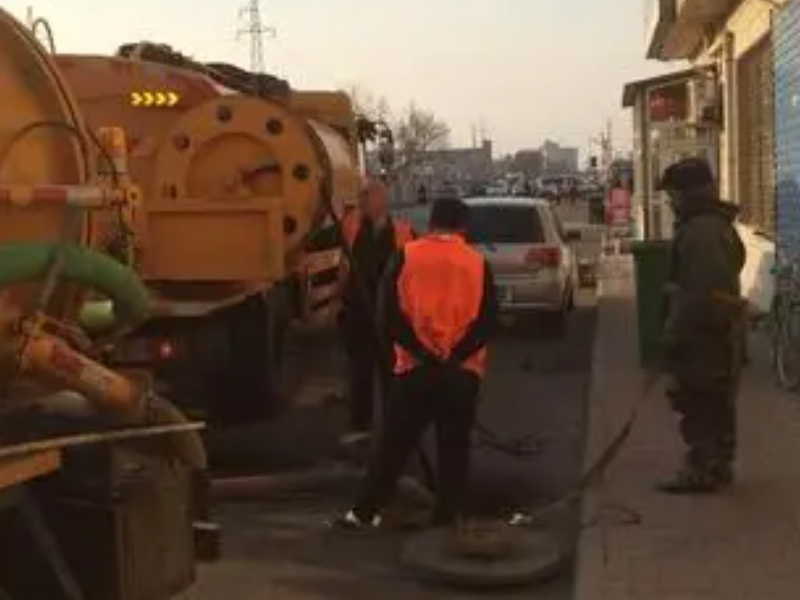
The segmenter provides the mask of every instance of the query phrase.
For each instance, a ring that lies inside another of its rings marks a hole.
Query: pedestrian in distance
[[[486,367],[487,345],[496,330],[498,309],[492,273],[486,260],[466,242],[468,207],[458,198],[436,200],[430,218],[430,233],[406,245],[386,272],[382,293],[382,313],[394,352],[394,375],[382,432],[367,474],[352,509],[333,523],[348,530],[379,527],[381,511],[393,496],[397,482],[411,454],[429,425],[435,425],[437,440],[437,501],[433,517],[436,525],[450,524],[465,512],[464,498],[468,479],[471,433],[475,422],[479,389]]]
[[[568,194],[570,202],[573,207],[577,204],[577,201],[579,196],[579,192],[577,182],[572,179],[568,184]]]
[[[745,249],[734,226],[737,208],[720,201],[710,166],[702,159],[693,158],[681,161],[665,170],[661,186],[669,195],[676,218],[676,232],[672,244],[667,317],[664,329],[664,344],[667,368],[674,381],[667,391],[673,407],[681,416],[680,431],[688,449],[683,466],[673,479],[659,485],[663,492],[682,494],[717,492],[733,483],[736,445],[736,400],[744,352],[745,328],[745,303],[740,297],[740,273],[745,262]]]
[[[351,426],[354,432],[368,432],[372,426],[376,386],[379,377],[388,378],[388,373],[382,373],[379,343],[375,329],[375,316],[379,286],[384,270],[394,253],[415,237],[412,227],[404,220],[394,218],[389,214],[388,191],[384,184],[374,179],[368,181],[361,194],[359,207],[349,212],[342,222],[343,243],[348,246],[354,260],[354,266],[344,262],[340,280],[342,286],[343,308],[340,323],[349,364],[349,398],[351,405]]]
[[[423,205],[428,204],[428,196],[426,187],[424,183],[419,185],[417,196],[417,203]]]

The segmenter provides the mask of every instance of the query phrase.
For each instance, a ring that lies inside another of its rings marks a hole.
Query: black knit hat
[[[452,231],[459,231],[467,229],[469,214],[469,207],[461,200],[457,198],[441,198],[434,203],[431,211],[429,223],[431,229],[447,230]]]
[[[710,166],[706,160],[699,158],[690,158],[679,161],[666,169],[657,189],[662,190],[671,189],[678,190],[686,190],[694,188],[703,187],[714,184],[714,176]]]

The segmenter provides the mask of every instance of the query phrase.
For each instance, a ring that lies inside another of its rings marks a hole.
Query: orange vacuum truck
[[[348,96],[340,93],[294,91],[280,79],[250,73],[225,64],[199,64],[162,45],[140,43],[120,47],[117,57],[58,55],[54,58],[89,126],[93,130],[115,125],[124,129],[128,176],[142,190],[128,221],[106,232],[103,250],[129,262],[144,281],[153,298],[152,316],[143,327],[114,343],[111,364],[146,368],[166,387],[165,394],[185,410],[220,426],[270,417],[286,404],[281,392],[282,347],[287,328],[293,322],[312,326],[330,323],[338,307],[337,276],[341,254],[334,216],[356,201],[360,178],[355,118]]]
[[[283,81],[220,64],[197,64],[164,46],[142,43],[122,47],[117,57],[52,55],[19,23],[0,8],[0,76],[5,104],[0,114],[0,552],[0,598],[167,599],[192,584],[197,543],[213,554],[216,527],[206,519],[206,454],[197,430],[203,426],[183,414],[207,417],[215,426],[267,417],[281,408],[280,375],[283,336],[293,321],[309,326],[329,324],[338,309],[339,240],[337,218],[355,201],[360,183],[355,118],[347,95],[293,90]]]
[[[26,29],[0,8],[0,79],[4,105],[0,115],[0,548],[0,598],[46,598],[76,600],[84,598],[165,600],[193,583],[195,542],[214,529],[202,504],[207,456],[197,431],[203,425],[188,421],[177,408],[156,394],[147,377],[104,360],[104,351],[151,318],[157,305],[136,270],[152,275],[152,263],[137,263],[136,240],[145,238],[154,250],[168,238],[184,245],[182,257],[195,250],[195,237],[171,228],[162,238],[159,219],[148,220],[142,189],[132,178],[127,163],[126,131],[110,120],[96,130],[88,126],[68,84],[53,59]],[[97,320],[91,311],[99,299],[110,307],[113,324],[101,337],[94,337],[83,326]],[[251,254],[230,262],[252,268],[253,253],[271,258],[272,248],[251,246]],[[207,214],[230,215],[209,197]],[[160,261],[161,253],[143,251],[140,259]],[[244,238],[244,226],[219,235]],[[200,252],[198,259],[211,262],[211,254]],[[247,216],[265,216],[255,208]]]

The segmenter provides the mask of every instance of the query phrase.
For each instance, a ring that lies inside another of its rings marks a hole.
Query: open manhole
[[[557,575],[566,563],[566,553],[556,537],[548,532],[504,526],[505,530],[499,536],[490,534],[483,539],[469,542],[466,548],[456,540],[452,529],[433,529],[410,538],[403,548],[402,562],[421,577],[430,580],[462,587],[492,588],[523,585],[551,579]]]

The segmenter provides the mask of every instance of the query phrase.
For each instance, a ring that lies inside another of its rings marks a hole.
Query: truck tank
[[[283,85],[250,85],[263,80],[227,65],[201,66],[160,45],[138,44],[124,48],[124,57],[57,55],[57,65],[73,91],[89,125],[95,129],[113,123],[123,126],[127,134],[130,175],[142,189],[142,201],[134,216],[135,267],[155,297],[156,317],[136,336],[131,337],[115,351],[118,361],[151,365],[176,401],[219,424],[245,422],[275,413],[283,405],[280,382],[282,339],[289,322],[311,325],[330,323],[338,309],[337,273],[341,256],[329,211],[341,214],[347,205],[355,203],[360,183],[354,116],[348,96],[339,93],[294,91]]]
[[[1,38],[0,71],[3,75],[4,108],[0,113],[0,182],[25,185],[52,184],[76,185],[86,183],[89,178],[89,153],[85,145],[86,131],[75,101],[47,54],[12,17],[0,10]],[[0,230],[0,243],[27,241],[52,241],[60,236],[65,224],[64,207],[42,205],[22,212],[6,204],[0,207],[3,226]],[[31,286],[15,286],[14,290],[4,289],[5,294],[14,296],[14,302],[22,307],[32,300]],[[58,298],[62,314],[75,310],[74,299],[70,302],[62,287]],[[72,232],[73,242],[86,238],[86,219]]]
[[[174,407],[158,398],[135,375],[115,370],[102,362],[80,324],[81,309],[93,294],[111,299],[117,324],[133,327],[149,316],[150,304],[146,288],[132,270],[99,251],[107,240],[103,235],[126,223],[138,199],[138,189],[127,177],[124,154],[110,142],[122,140],[121,129],[110,127],[96,134],[86,126],[72,92],[49,55],[21,24],[0,8],[0,75],[4,104],[0,116],[0,465],[0,494],[3,518],[0,522],[0,593],[1,598],[46,597],[166,597],[190,587],[194,577],[193,519],[202,517],[190,481],[204,479],[205,453],[195,423],[188,423]],[[126,488],[136,487],[136,494],[119,494],[120,461],[125,460],[127,472],[144,463],[153,468]],[[117,166],[113,177],[100,173],[100,164]],[[137,451],[118,436],[137,437]],[[152,540],[155,535],[166,542],[154,550]],[[10,520],[9,509],[23,509]],[[97,578],[98,565],[102,565],[103,578]]]

